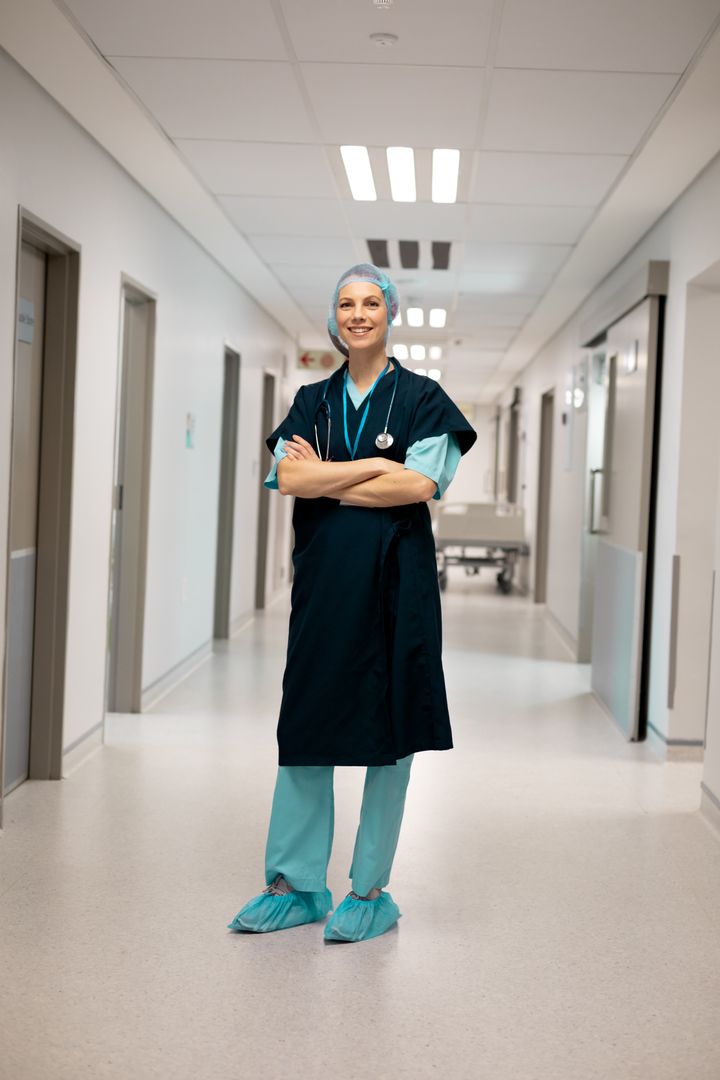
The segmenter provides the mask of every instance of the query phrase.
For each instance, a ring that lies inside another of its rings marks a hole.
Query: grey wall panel
[[[592,689],[604,703],[620,728],[629,739],[636,738],[637,729],[641,633],[643,610],[643,554],[613,544],[603,539],[598,542],[593,620]]]
[[[36,553],[32,550],[21,554],[14,554],[9,561],[7,684],[7,717],[4,771],[4,789],[6,793],[28,776],[31,707]]]

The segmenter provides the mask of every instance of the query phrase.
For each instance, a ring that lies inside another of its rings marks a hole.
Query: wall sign
[[[34,303],[27,299],[19,297],[18,312],[17,341],[32,344],[34,335],[35,316]]]
[[[344,358],[338,353],[333,350],[299,350],[297,356],[297,367],[301,369],[310,370],[325,370],[329,372],[340,367]]]

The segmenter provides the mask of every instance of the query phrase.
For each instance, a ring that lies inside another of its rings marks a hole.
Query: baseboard
[[[701,781],[701,798],[700,811],[703,817],[713,829],[720,840],[720,801],[714,793]]]
[[[141,711],[144,712],[155,705],[179,684],[213,655],[213,641],[209,640],[164,675],[142,691],[141,698]]]
[[[544,611],[544,616],[549,625],[555,632],[569,653],[573,660],[577,662],[577,641],[560,622],[545,604]]]
[[[254,609],[242,613],[231,622],[229,628],[229,639],[232,639],[242,632],[255,618],[256,613]]]
[[[63,751],[61,770],[63,778],[67,778],[78,766],[84,763],[87,758],[103,745],[104,739],[104,721],[100,721],[97,725],[70,745],[67,749]]]
[[[703,761],[705,748],[704,741],[700,739],[677,739],[669,738],[649,721],[647,723],[648,737],[665,749],[667,760],[682,761]]]

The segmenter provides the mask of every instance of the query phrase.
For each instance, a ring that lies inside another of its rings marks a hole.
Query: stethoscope
[[[332,374],[326,381],[322,398],[316,410],[314,427],[316,446],[318,456],[321,460],[329,460],[329,452],[332,420],[330,403],[327,399],[327,393],[330,381],[336,373]],[[362,431],[369,412],[370,400],[375,389],[380,380],[388,371],[390,359],[388,363],[378,376],[367,394],[365,408],[357,433],[354,446],[350,446],[347,424],[347,382],[348,368],[345,367],[343,379],[343,402],[345,442],[350,456],[354,460]],[[393,358],[395,376],[394,385],[383,431],[376,436],[375,444],[378,449],[385,450],[392,446],[394,439],[388,430],[390,418],[398,383],[399,369],[398,362]],[[327,421],[327,436],[324,459],[320,449],[317,422],[317,411],[323,412]]]

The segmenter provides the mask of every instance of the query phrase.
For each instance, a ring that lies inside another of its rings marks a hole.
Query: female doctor
[[[419,751],[451,749],[452,739],[441,658],[441,611],[428,500],[440,497],[451,481],[461,455],[472,447],[477,434],[437,382],[406,369],[385,350],[390,328],[400,306],[396,287],[382,271],[369,263],[352,267],[339,279],[330,306],[328,329],[332,342],[347,359],[326,381],[300,387],[285,421],[265,440],[276,461],[264,484],[294,498],[293,522],[295,537],[289,638],[278,727],[279,764],[266,849],[266,888],[240,910],[228,927],[240,931],[265,932],[322,920],[334,905],[326,883],[334,826],[333,767],[351,765],[367,767],[361,813],[350,874],[353,889],[334,911],[323,932],[327,940],[358,941],[382,934],[397,922],[401,912],[386,889],[397,845],[413,755]]]

